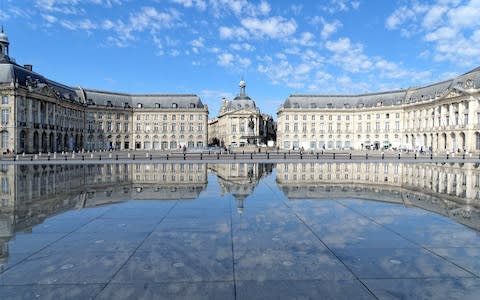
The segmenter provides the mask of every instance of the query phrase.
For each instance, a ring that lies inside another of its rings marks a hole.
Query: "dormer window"
[[[143,104],[142,103],[138,103],[137,106],[137,108],[143,108]]]
[[[344,105],[345,108],[350,108],[351,107],[350,104],[346,103]]]
[[[124,104],[124,108],[130,108],[130,106],[128,102],[125,102]]]
[[[363,108],[364,107],[364,103],[359,103],[358,106],[358,108]]]
[[[172,108],[178,108],[178,104],[176,103],[172,103]]]
[[[316,103],[311,103],[310,106],[312,108],[317,108],[317,107]]]
[[[113,107],[113,105],[111,101],[109,99],[107,102],[107,107]]]
[[[160,103],[155,103],[155,108],[160,108],[161,107]]]
[[[190,103],[190,108],[195,108],[196,106],[196,104],[194,103]]]
[[[333,104],[332,103],[328,103],[327,106],[327,108],[333,108]]]

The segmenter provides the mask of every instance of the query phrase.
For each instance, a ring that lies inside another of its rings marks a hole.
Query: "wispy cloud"
[[[460,1],[448,1],[438,0],[431,4],[420,4],[413,2],[409,5],[402,6],[394,11],[386,20],[386,28],[390,30],[399,30],[406,37],[410,37],[416,35],[421,35],[425,41],[434,45],[433,52],[433,58],[437,61],[447,61],[464,66],[470,66],[477,65],[480,61],[480,48],[475,46],[480,40],[480,24],[477,19],[480,14],[480,0]]]

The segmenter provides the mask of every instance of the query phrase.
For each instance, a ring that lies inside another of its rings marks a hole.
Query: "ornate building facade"
[[[203,147],[207,144],[208,107],[196,95],[140,94],[125,94],[70,87],[48,79],[33,71],[31,65],[20,66],[9,57],[9,40],[3,30],[0,34],[0,106],[1,113],[0,136],[0,149],[3,153],[13,151],[20,153],[54,152],[88,150],[108,150],[112,149],[125,150],[140,149],[145,150],[172,149]]]
[[[277,113],[278,117],[277,145],[282,149],[383,149],[392,148],[408,150],[443,152],[456,152],[461,151],[480,152],[480,67],[454,79],[418,88],[371,94],[342,96],[328,95],[290,95]]]
[[[219,114],[217,117],[209,121],[209,127],[208,131],[210,144],[216,144],[223,147],[237,147],[267,145],[267,142],[274,139],[275,133],[273,118],[267,114],[261,113],[254,100],[249,97],[246,93],[246,83],[242,80],[239,85],[240,89],[240,93],[232,100],[223,99]]]

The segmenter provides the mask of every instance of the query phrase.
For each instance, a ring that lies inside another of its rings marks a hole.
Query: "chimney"
[[[33,71],[33,65],[29,64],[26,64],[25,63],[24,68],[30,71]]]

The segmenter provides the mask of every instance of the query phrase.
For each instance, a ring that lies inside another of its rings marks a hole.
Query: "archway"
[[[460,151],[460,150],[457,143],[457,139],[455,133],[451,133],[450,136],[451,142],[451,146],[450,150],[455,153]]]
[[[26,152],[25,145],[26,134],[25,130],[21,130],[20,132],[19,141],[19,149],[17,149],[17,152],[20,153]]]
[[[41,151],[45,153],[48,152],[48,144],[47,135],[44,131],[42,134],[42,144]]]
[[[460,132],[458,136],[458,144],[460,148],[461,151],[465,151],[467,150],[466,147],[466,141],[465,134],[464,132]]]
[[[49,147],[48,151],[50,152],[54,152],[56,150],[54,149],[55,143],[54,138],[54,134],[51,132],[49,135]]]
[[[38,153],[39,151],[39,143],[40,143],[39,139],[39,135],[37,131],[35,131],[33,137],[33,151],[34,153]]]

